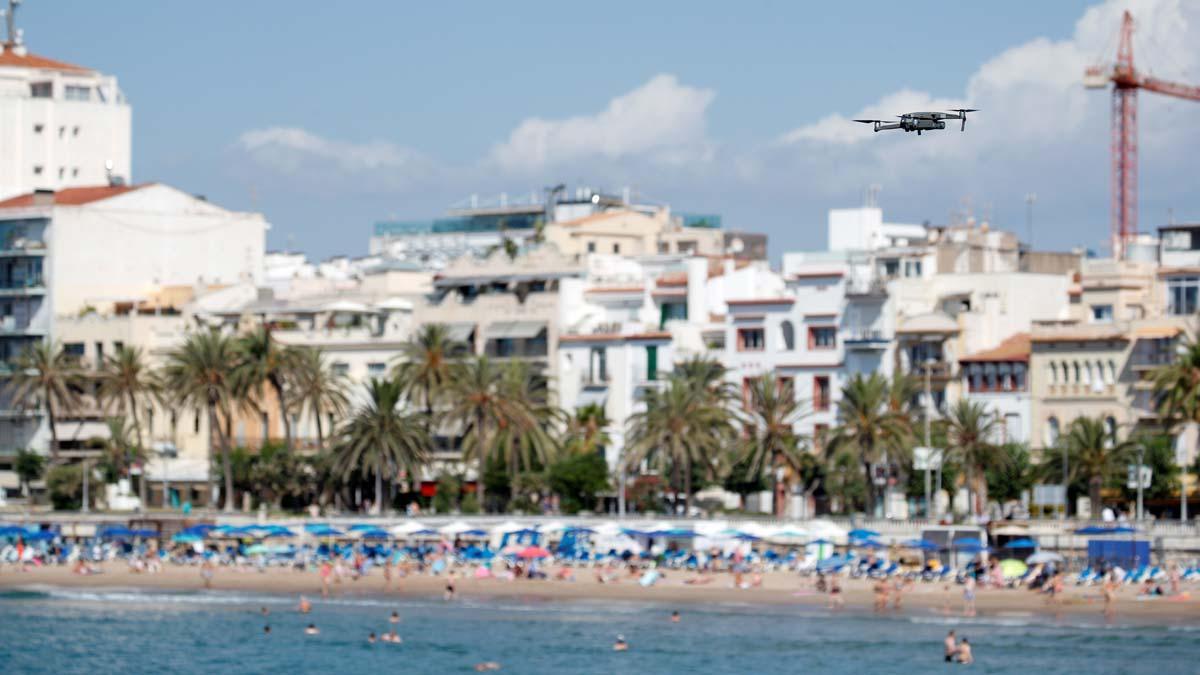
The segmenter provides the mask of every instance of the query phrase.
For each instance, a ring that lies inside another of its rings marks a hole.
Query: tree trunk
[[[382,502],[382,479],[383,471],[382,467],[377,467],[375,474],[375,491],[372,514],[375,515],[380,515],[382,512],[381,506]]]
[[[875,488],[871,471],[871,464],[866,458],[866,454],[861,462],[863,467],[866,480],[865,500],[866,498],[865,510],[868,517],[874,517],[875,499]]]
[[[208,451],[209,501],[209,505],[210,509],[216,506],[212,499],[216,492],[215,462],[214,437],[220,433],[214,404],[210,401],[207,406],[209,430],[207,447]],[[164,503],[167,503],[167,496],[164,492]],[[228,474],[228,468],[224,470]]]
[[[229,434],[222,430],[218,424],[217,431],[219,441],[220,441],[222,453],[222,463],[225,487],[225,495],[223,501],[223,510],[227,513],[233,513],[236,508],[234,497],[234,493],[231,457],[231,452]],[[231,424],[231,415],[226,415],[226,420],[227,424]],[[214,422],[216,421],[214,413]]]
[[[1091,518],[1094,519],[1098,518],[1102,509],[1101,489],[1103,484],[1103,477],[1094,475],[1089,478],[1089,499],[1091,506]]]
[[[324,441],[323,428],[321,418],[321,412],[318,407],[314,407],[314,415],[316,419],[316,427],[318,439],[318,451],[324,451]]]
[[[135,445],[140,451],[137,456],[146,457],[146,445],[143,441],[139,419],[137,414],[136,399],[131,390],[127,394],[135,436]],[[139,478],[139,499],[143,509],[147,508],[147,498],[148,498],[146,486],[147,461],[143,460],[142,465],[142,472]]]
[[[772,464],[773,494],[773,510],[775,517],[780,518],[784,517],[786,510],[787,486],[787,482],[779,478],[780,458],[779,453],[774,453]]]
[[[488,444],[489,442],[483,430],[483,420],[482,415],[476,415],[476,430],[478,438],[479,447],[477,448],[478,458],[478,465],[476,485],[476,495],[480,510],[480,513],[487,514],[487,509],[485,498],[485,485],[484,475],[486,464],[486,459]]]
[[[293,449],[293,438],[290,417],[287,410],[285,394],[285,389],[282,382],[276,377],[271,377],[270,382],[276,394],[285,436],[285,447],[290,453]]]
[[[48,391],[44,392],[47,411],[48,421],[51,437],[50,451],[52,463],[57,463],[59,458],[59,442],[57,434],[56,421],[56,417],[52,401]]]
[[[691,495],[691,480],[692,476],[691,465],[691,460],[690,457],[685,460],[684,489],[684,518],[690,517]]]

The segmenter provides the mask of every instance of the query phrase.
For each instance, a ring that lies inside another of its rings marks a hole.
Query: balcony
[[[44,257],[46,254],[46,249],[44,245],[35,246],[31,245],[23,246],[11,245],[6,247],[0,248],[0,258],[9,258]]]
[[[910,363],[906,365],[905,372],[910,375],[924,377],[927,371],[931,379],[936,380],[947,380],[953,378],[953,368],[951,364],[941,360],[930,363],[921,363],[915,366]]]
[[[853,351],[885,351],[893,338],[882,331],[870,330],[861,330],[859,331],[843,332],[842,339],[845,349]]]
[[[13,336],[40,336],[45,334],[44,330],[39,329],[26,325],[19,325],[14,316],[5,316],[0,318],[0,335]]]
[[[8,297],[19,296],[44,295],[46,291],[44,284],[44,280],[39,276],[25,279],[18,279],[0,280],[0,296],[4,296]]]
[[[887,297],[887,280],[879,278],[866,279],[853,278],[847,281],[845,288],[845,295],[848,300],[877,300],[881,301]]]

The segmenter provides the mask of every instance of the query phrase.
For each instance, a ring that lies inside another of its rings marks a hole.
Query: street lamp
[[[932,399],[931,390],[931,373],[935,360],[931,357],[924,360],[925,374],[925,390],[924,443],[927,452],[930,452],[931,420],[931,403]],[[925,514],[927,519],[932,518],[931,499],[931,481],[929,460],[925,463],[924,478],[925,500]],[[939,477],[939,490],[940,488],[940,475]]]
[[[162,482],[163,482],[162,492],[163,494],[162,503],[164,509],[170,509],[169,494],[170,488],[168,459],[173,459],[178,457],[178,450],[174,444],[168,441],[155,442],[153,448],[163,460],[164,469]]]
[[[1136,518],[1139,523],[1143,520],[1143,471],[1142,469],[1145,449],[1144,444],[1139,443],[1137,446],[1137,466],[1136,471],[1137,493],[1137,514]]]

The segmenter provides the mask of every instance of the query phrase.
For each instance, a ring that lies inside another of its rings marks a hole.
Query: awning
[[[476,323],[464,322],[459,323],[451,323],[446,325],[449,339],[456,342],[466,342],[476,327]]]
[[[1177,337],[1182,330],[1177,326],[1165,325],[1149,325],[1139,327],[1135,330],[1135,334],[1138,338],[1147,339],[1164,339]]]
[[[576,403],[576,409],[585,407],[589,405],[596,405],[604,408],[608,397],[608,387],[593,387],[591,388],[584,388],[580,393]]]
[[[518,321],[516,322],[501,322],[489,324],[487,331],[487,339],[511,338],[516,339],[526,339],[535,337],[546,329],[546,322]]]

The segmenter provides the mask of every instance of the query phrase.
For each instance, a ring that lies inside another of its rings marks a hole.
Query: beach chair
[[[1095,572],[1090,566],[1084,568],[1076,575],[1075,584],[1078,585],[1086,585],[1092,583],[1093,576]]]

